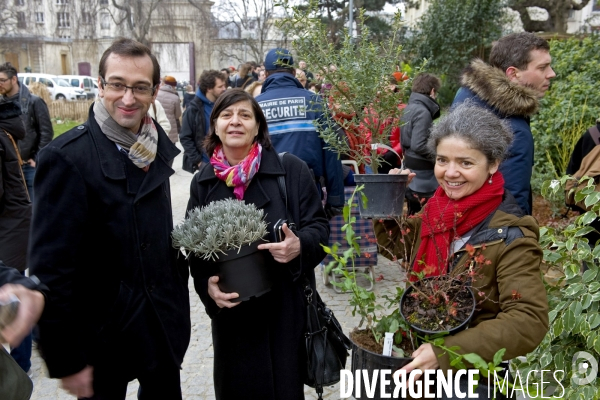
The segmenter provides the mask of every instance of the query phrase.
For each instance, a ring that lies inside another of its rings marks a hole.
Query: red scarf
[[[504,190],[504,180],[500,172],[496,172],[493,177],[493,181],[490,185],[487,180],[482,187],[472,194],[458,200],[450,199],[440,185],[434,195],[426,204],[422,214],[421,241],[413,267],[415,272],[425,271],[427,277],[447,274],[449,252],[452,242],[460,238],[479,224],[499,206],[502,201]],[[424,264],[418,261],[424,260]],[[411,276],[411,280],[416,277]]]

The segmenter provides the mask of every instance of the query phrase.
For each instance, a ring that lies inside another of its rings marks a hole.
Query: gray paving
[[[192,329],[191,342],[185,357],[181,374],[182,389],[184,399],[195,400],[209,400],[214,398],[212,370],[213,360],[213,351],[210,330],[210,320],[207,316],[190,280],[190,294]],[[73,397],[60,388],[59,381],[48,378],[44,364],[38,352],[34,349],[32,361],[32,366],[34,389],[32,399],[37,400],[73,399]],[[337,294],[331,287],[324,287],[319,270],[317,276],[318,290],[326,304],[332,309],[347,333],[359,323],[359,317],[353,317],[351,307],[348,306],[348,294]],[[192,175],[180,169],[183,156],[179,155],[174,162],[175,173],[171,178],[171,184],[173,207],[173,217],[176,224],[183,219],[187,203]],[[383,275],[383,279],[375,284],[375,292],[379,294],[395,292],[395,287],[401,284],[402,274],[396,265],[380,258],[376,270],[376,276]],[[324,399],[339,399],[339,385],[328,388],[325,388]],[[138,384],[136,381],[129,383],[127,399],[136,399]],[[306,399],[317,399],[313,388],[305,387]],[[350,367],[350,356],[346,367]]]

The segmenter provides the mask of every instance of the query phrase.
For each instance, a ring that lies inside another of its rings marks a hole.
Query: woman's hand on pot
[[[283,242],[260,244],[258,247],[259,250],[269,250],[276,262],[283,263],[287,263],[297,257],[301,252],[300,240],[288,226],[287,224],[283,224],[283,228],[282,228],[285,238]]]
[[[231,308],[240,304],[242,302],[231,302],[230,300],[240,297],[238,293],[226,293],[222,292],[217,284],[219,280],[219,276],[211,276],[208,281],[208,294],[215,302],[220,308]]]
[[[418,369],[422,371],[429,370],[435,370],[439,368],[439,364],[437,356],[433,350],[433,346],[428,343],[421,345],[418,349],[413,352],[411,356],[415,359],[401,369],[405,370],[407,375],[413,370]],[[421,375],[416,376],[415,374],[415,380]]]
[[[408,179],[407,184],[408,185],[416,175],[417,174],[413,172],[409,169],[406,169],[394,168],[390,170],[388,174],[397,174],[408,175]]]

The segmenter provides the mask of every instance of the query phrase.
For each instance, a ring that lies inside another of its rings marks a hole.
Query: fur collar
[[[474,59],[465,70],[461,78],[461,84],[471,90],[482,100],[505,116],[530,116],[538,111],[539,101],[535,91],[530,88],[520,85],[509,80],[503,71],[490,65],[479,59]]]

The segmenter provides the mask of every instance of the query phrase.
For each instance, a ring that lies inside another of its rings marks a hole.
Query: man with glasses
[[[186,265],[179,266],[170,236],[173,226],[169,178],[174,172],[168,165],[179,152],[162,129],[147,115],[160,81],[160,66],[147,47],[131,39],[118,39],[104,52],[99,65],[99,100],[91,106],[87,122],[60,136],[40,153],[35,184],[36,196],[29,257],[32,272],[49,288],[45,310],[40,321],[40,349],[51,377],[62,379],[62,387],[79,398],[108,399],[125,399],[128,381],[139,379],[138,399],[181,399],[180,369],[190,336],[190,315]]]
[[[18,105],[22,109],[22,114],[21,118],[25,127],[26,135],[19,143],[19,148],[20,156],[23,162],[22,168],[26,180],[30,198],[33,202],[33,183],[35,172],[37,153],[53,139],[53,130],[48,108],[43,99],[30,93],[27,87],[18,81],[17,70],[8,62],[0,65],[0,102],[11,101]]]

